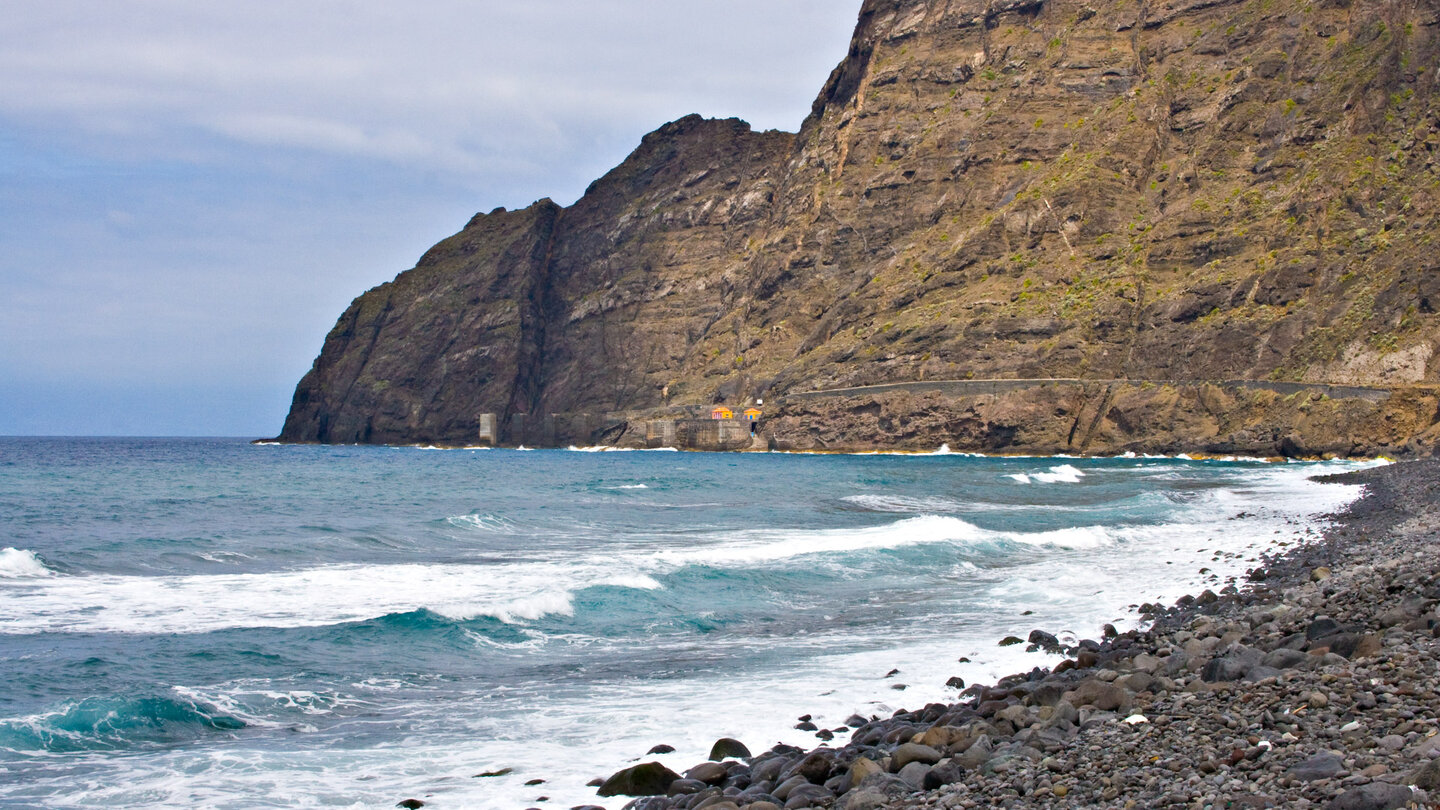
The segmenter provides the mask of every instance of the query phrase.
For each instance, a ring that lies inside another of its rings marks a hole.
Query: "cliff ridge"
[[[394,281],[361,295],[342,316],[297,393],[281,438],[289,441],[469,444],[478,438],[480,414],[496,414],[502,443],[525,439],[525,420],[559,415],[547,438],[584,444],[649,418],[702,416],[710,404],[767,401],[767,431],[777,447],[842,449],[890,444],[1021,451],[1056,448],[1056,437],[1028,439],[1019,415],[1071,424],[1058,448],[1108,453],[1143,447],[1352,454],[1429,452],[1435,441],[1439,278],[1433,258],[1440,171],[1436,164],[1437,3],[1327,0],[1187,0],[1094,4],[1064,0],[865,0],[848,54],[826,82],[798,133],[754,132],[743,122],[681,118],[646,136],[634,153],[566,209],[549,202],[477,217]],[[1053,379],[1128,385],[1122,402],[1101,408],[1086,389],[1022,388],[998,398],[868,391],[800,404],[799,393],[928,380]],[[1258,406],[1226,380],[1378,388],[1384,400],[1313,395]]]

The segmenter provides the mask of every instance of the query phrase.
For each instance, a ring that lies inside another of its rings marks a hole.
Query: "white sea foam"
[[[1016,473],[1005,476],[1025,485],[1032,482],[1049,483],[1079,483],[1087,474],[1070,464],[1064,464],[1049,468],[1047,472]]]
[[[33,551],[8,547],[0,550],[0,579],[23,579],[55,576],[54,572],[49,569]]]
[[[609,490],[643,490],[651,488],[646,484],[640,484],[621,485],[602,487],[602,489]]]
[[[464,515],[453,516],[446,518],[446,522],[459,527],[492,532],[508,531],[514,527],[514,522],[500,515],[485,513],[472,513]]]
[[[107,575],[31,579],[22,595],[0,590],[0,633],[66,632],[195,633],[246,627],[295,627],[333,625],[425,609],[460,621],[488,616],[507,622],[531,621],[550,615],[572,615],[574,592],[599,585],[652,590],[660,585],[647,574],[619,573],[607,560],[597,559],[572,562],[522,562],[494,565],[437,564],[371,565],[338,565],[269,573],[155,577]],[[23,600],[24,608],[9,603],[10,597]]]
[[[679,452],[677,448],[670,447],[652,448],[633,448],[609,446],[602,445],[581,447],[573,445],[566,448],[568,452],[595,453],[622,452]]]
[[[1081,478],[1085,477],[1085,473],[1072,465],[1067,464],[1050,468],[1050,472],[1042,473],[1037,473],[1033,476],[1035,480],[1044,483],[1078,483]]]
[[[984,458],[988,457],[985,453],[969,452],[963,453],[953,451],[947,443],[943,443],[940,447],[933,451],[915,450],[880,450],[845,452],[817,451],[772,451],[780,454],[801,455],[840,455],[863,456],[929,457],[942,456],[952,456],[972,458]]]
[[[869,511],[884,512],[928,514],[958,512],[964,506],[957,501],[941,497],[914,497],[901,495],[867,494],[844,496],[841,500]]]
[[[1354,497],[1359,488],[1311,483],[1314,466],[1275,466],[1237,473],[1233,488],[1213,490],[1179,505],[1175,525],[1134,529],[1088,525],[1045,532],[990,531],[952,515],[921,514],[871,527],[818,530],[760,529],[709,535],[688,535],[673,542],[652,536],[575,556],[533,557],[507,562],[383,565],[335,565],[262,573],[155,577],[106,575],[56,577],[28,550],[5,549],[0,556],[7,588],[0,588],[0,633],[61,632],[202,632],[241,627],[289,627],[329,625],[424,609],[459,620],[487,616],[510,622],[526,622],[552,615],[571,615],[579,590],[603,586],[642,589],[660,589],[663,577],[686,566],[757,567],[808,556],[841,561],[846,555],[928,544],[945,544],[958,548],[1019,546],[1070,553],[1123,544],[1141,549],[1154,538],[1234,535],[1238,526],[1220,522],[1241,513],[1257,515],[1271,528],[1289,528],[1280,516],[1332,513]],[[857,503],[922,512],[945,503],[870,494],[850,497]],[[497,525],[486,514],[452,517],[451,522],[483,529]],[[1067,479],[1077,470],[1062,464],[1050,473]]]

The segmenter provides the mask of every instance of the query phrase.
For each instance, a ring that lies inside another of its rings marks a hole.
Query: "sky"
[[[0,435],[273,436],[279,432],[296,383],[309,368],[330,328],[353,297],[409,268],[429,246],[460,229],[475,212],[526,206],[544,196],[568,205],[659,125],[691,113],[747,119],[756,129],[796,130],[829,73],[845,54],[860,0],[506,0],[419,0],[403,4],[366,0],[250,0],[242,4],[167,0],[7,0],[0,21],[0,384]]]

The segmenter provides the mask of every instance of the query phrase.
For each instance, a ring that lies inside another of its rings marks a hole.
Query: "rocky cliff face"
[[[480,413],[514,414],[640,412],[875,383],[944,379],[1072,377],[1096,380],[1282,380],[1407,387],[1439,382],[1440,276],[1434,259],[1440,184],[1435,96],[1440,8],[1435,2],[1315,0],[1118,0],[865,0],[848,56],[830,77],[798,135],[753,132],[741,122],[682,119],[647,136],[634,154],[565,210],[543,200],[526,210],[480,216],[392,282],[362,295],[342,317],[297,393],[282,438],[298,442],[471,441]],[[1408,431],[1434,424],[1429,413],[1404,415]]]

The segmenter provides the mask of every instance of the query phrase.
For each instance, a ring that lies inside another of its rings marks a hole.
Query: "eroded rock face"
[[[360,296],[341,318],[297,393],[282,439],[327,442],[470,441],[480,413],[498,413],[503,441],[517,414],[592,414],[556,429],[558,441],[594,435],[612,414],[747,400],[812,390],[912,380],[1047,377],[1150,380],[1269,379],[1384,386],[1440,383],[1435,354],[1440,281],[1434,257],[1440,137],[1435,107],[1438,14],[1430,4],[1212,1],[1196,3],[977,2],[973,0],[866,0],[849,53],[822,89],[798,135],[754,132],[742,122],[685,118],[660,128],[568,209],[544,200],[523,211],[481,215],[394,281]],[[1385,441],[1419,436],[1435,422],[1418,397],[1392,407],[1408,424]],[[1004,449],[1004,429],[974,437],[974,449]],[[1317,433],[1299,412],[1281,435]],[[1201,412],[1224,422],[1223,400]]]

